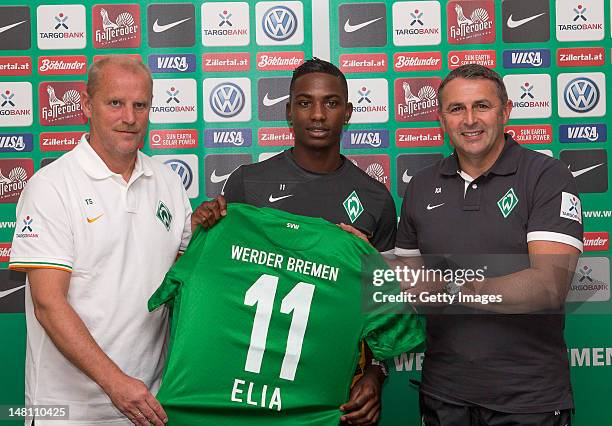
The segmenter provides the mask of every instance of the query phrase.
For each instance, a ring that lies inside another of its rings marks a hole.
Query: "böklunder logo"
[[[442,61],[440,52],[403,52],[394,54],[394,70],[399,72],[416,71],[427,71],[440,70],[442,67],[441,61]]]
[[[300,65],[304,62],[304,52],[261,52],[257,54],[256,61],[257,62],[256,66],[259,71],[291,71]]]
[[[87,71],[87,57],[80,55],[76,56],[41,56],[38,60],[38,72],[42,75],[70,75],[85,74]]]
[[[609,250],[609,241],[610,241],[608,232],[584,232],[583,240],[584,244],[584,251],[605,251]]]

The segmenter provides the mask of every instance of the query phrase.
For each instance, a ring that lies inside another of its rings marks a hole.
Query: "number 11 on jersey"
[[[245,370],[259,374],[265,352],[268,332],[279,278],[275,276],[264,274],[248,289],[245,295],[244,304],[251,306],[257,305],[245,366]],[[289,330],[284,358],[282,363],[279,377],[283,379],[293,381],[295,377],[300,358],[305,333],[315,286],[304,282],[298,282],[282,300],[280,312],[284,314],[293,314]]]

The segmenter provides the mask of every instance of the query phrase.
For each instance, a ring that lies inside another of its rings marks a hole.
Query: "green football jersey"
[[[169,417],[169,425],[337,425],[342,414],[338,407],[348,399],[350,384],[359,355],[358,341],[365,339],[377,359],[388,358],[410,349],[422,342],[424,334],[416,315],[396,315],[365,312],[362,306],[361,262],[366,255],[382,268],[387,266],[376,250],[365,242],[322,219],[299,216],[277,210],[230,203],[227,216],[208,231],[198,228],[184,254],[167,274],[162,284],[149,301],[150,311],[166,303],[173,310],[170,349],[158,397]]]

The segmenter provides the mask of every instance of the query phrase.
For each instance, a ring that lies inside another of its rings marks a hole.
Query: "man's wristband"
[[[386,379],[389,375],[388,369],[385,363],[385,362],[374,359],[371,360],[371,365],[378,366],[383,374]]]

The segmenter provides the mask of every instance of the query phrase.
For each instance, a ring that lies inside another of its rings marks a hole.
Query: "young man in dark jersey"
[[[340,153],[340,142],[343,126],[349,123],[352,112],[352,105],[348,100],[348,89],[346,78],[338,68],[329,62],[314,58],[295,68],[290,86],[290,96],[287,105],[287,118],[295,133],[295,143],[294,147],[260,163],[242,166],[233,172],[225,184],[222,195],[200,206],[194,213],[205,227],[211,227],[226,214],[226,202],[240,202],[262,207],[271,207],[301,215],[324,218],[350,232],[364,234],[380,253],[390,252],[394,247],[396,228],[396,212],[394,202],[386,187],[366,174]],[[365,373],[352,387],[349,401],[340,408],[347,413],[341,419],[350,424],[374,424],[378,420],[381,405],[380,400],[381,388],[385,375],[383,368],[374,360],[374,364],[366,363]]]

